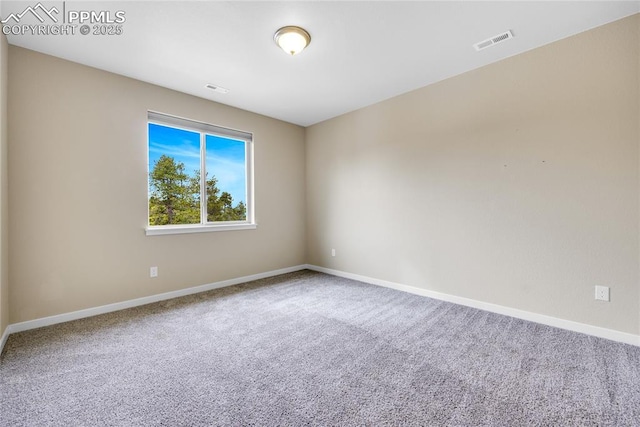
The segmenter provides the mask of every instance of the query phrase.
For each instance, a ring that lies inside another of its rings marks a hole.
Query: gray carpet
[[[123,311],[11,335],[0,360],[0,426],[402,426],[635,426],[640,425],[640,348],[578,334],[439,301],[309,271],[304,271]]]

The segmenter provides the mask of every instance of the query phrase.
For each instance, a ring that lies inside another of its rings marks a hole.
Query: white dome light
[[[278,46],[284,50],[287,53],[293,56],[299,53],[309,45],[311,38],[308,32],[299,27],[293,26],[287,26],[279,29],[274,36],[274,40]]]

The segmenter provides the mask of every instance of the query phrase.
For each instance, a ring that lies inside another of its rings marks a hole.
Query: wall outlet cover
[[[595,286],[595,299],[598,300],[606,301],[610,301],[610,288],[605,286]]]

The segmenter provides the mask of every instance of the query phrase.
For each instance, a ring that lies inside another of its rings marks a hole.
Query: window
[[[256,228],[253,218],[253,200],[252,157],[253,145],[252,134],[153,112],[148,112],[148,221],[147,234],[164,234]]]

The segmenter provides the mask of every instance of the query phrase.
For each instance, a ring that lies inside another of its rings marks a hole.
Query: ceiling
[[[84,2],[42,1],[45,8],[56,6],[59,10],[124,11],[123,35],[8,35],[9,43],[296,124],[307,126],[526,51],[630,15],[640,11],[640,1],[496,2],[471,1],[351,2],[316,1],[312,2],[98,1]],[[313,37],[310,46],[297,56],[288,56],[275,45],[272,34],[284,25],[297,25],[306,29]],[[514,38],[478,52],[472,45],[510,29]],[[2,1],[0,13],[3,19],[38,3],[34,0],[29,2]],[[229,89],[229,93],[222,95],[204,87],[208,82]],[[36,23],[33,17],[24,15],[21,23]]]

